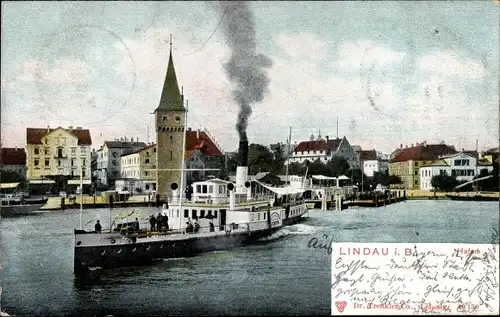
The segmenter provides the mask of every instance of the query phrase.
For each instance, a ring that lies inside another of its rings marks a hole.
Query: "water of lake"
[[[207,253],[194,257],[160,261],[153,266],[115,269],[104,273],[99,279],[91,281],[78,281],[73,274],[73,228],[79,228],[79,210],[70,210],[25,217],[0,219],[0,275],[3,292],[1,300],[2,310],[15,316],[122,315],[144,316],[161,315],[291,315],[330,314],[330,255],[323,250],[308,248],[308,242],[313,236],[326,241],[325,236],[334,237],[334,242],[406,242],[491,243],[493,228],[499,228],[499,202],[408,201],[384,207],[351,209],[339,212],[331,211],[326,212],[312,211],[304,222],[282,229],[266,243],[224,251]],[[108,209],[84,210],[84,221],[91,230],[96,219],[100,219],[104,229],[109,225]],[[140,208],[144,217],[159,211],[155,208]],[[115,209],[112,213],[124,213],[123,209]]]

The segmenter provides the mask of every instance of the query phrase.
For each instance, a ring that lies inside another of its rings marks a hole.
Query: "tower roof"
[[[168,65],[159,105],[157,109],[167,110],[174,111],[184,111],[186,110],[184,106],[175,71],[172,55],[172,40],[170,43],[170,52]]]

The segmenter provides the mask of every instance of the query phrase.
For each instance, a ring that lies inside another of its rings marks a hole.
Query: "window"
[[[184,218],[188,218],[189,216],[189,211],[190,210],[186,209],[184,211]]]
[[[170,160],[174,159],[173,158],[173,154],[171,150],[170,152]]]
[[[205,210],[200,210],[200,218],[204,218],[205,216]]]
[[[37,147],[34,148],[34,153],[35,155],[39,155],[39,148]]]
[[[46,159],[45,160],[45,166],[49,166],[50,164],[50,160]]]
[[[74,159],[71,159],[71,166],[74,166]]]
[[[34,161],[34,166],[38,166],[39,165],[39,161],[40,160],[36,159]]]
[[[207,185],[202,185],[202,193],[207,193]]]
[[[86,175],[86,171],[84,168],[82,171],[82,177],[85,177]]]
[[[80,146],[80,149],[81,153],[85,153],[86,152],[86,148],[82,146],[81,148]]]
[[[261,212],[257,213],[257,219],[259,222],[260,218],[260,213]]]
[[[166,116],[163,116],[162,119],[164,122],[166,120]]]
[[[181,120],[180,116],[176,116],[175,119],[175,121],[180,122],[178,121],[182,121]]]
[[[149,156],[149,151],[147,151],[146,154],[146,156]]]
[[[144,176],[148,176],[148,172],[146,170],[144,173]]]
[[[156,146],[153,150],[154,153],[156,153]]]
[[[112,160],[112,165],[114,166],[118,165],[117,164],[116,160]]]
[[[201,193],[201,185],[197,185],[196,187],[196,191],[197,193]]]
[[[212,215],[212,211],[210,210],[207,211],[207,216],[211,217]]]
[[[218,186],[219,188],[219,194],[223,194],[223,190],[224,186]]]
[[[87,165],[84,163],[86,163],[86,159],[84,159],[86,158],[82,159],[82,166],[83,166]]]
[[[213,185],[211,185],[207,188],[209,189],[208,193],[213,193]]]
[[[215,210],[214,213],[214,218],[217,218],[217,210]]]
[[[197,210],[192,210],[192,217],[190,218],[195,219],[197,218]]]
[[[117,152],[113,152],[113,157],[115,157],[116,158],[118,154]]]
[[[77,148],[73,147],[71,149],[71,154],[74,155],[76,154],[76,149]],[[101,153],[101,157],[102,159],[102,155]]]
[[[62,161],[58,160],[58,166],[61,166],[61,162]]]
[[[268,214],[264,213],[263,215],[263,219],[266,220],[266,215]]]
[[[48,147],[45,148],[45,153],[46,155],[50,155],[50,148]]]
[[[149,163],[150,162],[148,157],[147,159],[146,157],[145,162],[145,163]]]

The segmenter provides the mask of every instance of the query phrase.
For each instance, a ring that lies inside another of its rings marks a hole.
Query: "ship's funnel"
[[[248,141],[244,140],[240,140],[239,145],[239,152],[240,162],[239,166],[248,166]]]

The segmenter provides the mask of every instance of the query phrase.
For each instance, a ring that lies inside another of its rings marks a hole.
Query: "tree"
[[[332,174],[331,171],[326,164],[325,164],[318,159],[308,164],[308,174],[313,175],[320,175],[329,176]]]
[[[274,158],[273,154],[268,147],[258,144],[251,143],[249,147],[248,152],[248,166],[249,174],[251,175],[255,174],[259,172],[265,172],[270,171],[271,167],[274,162]]]
[[[453,191],[454,189],[459,183],[455,177],[447,175],[436,175],[431,178],[431,186],[440,191]]]
[[[327,165],[331,172],[331,176],[337,177],[343,175],[347,174],[350,168],[350,164],[346,161],[344,157],[339,156],[335,156],[330,160],[328,161],[326,165]]]
[[[395,175],[389,175],[388,178],[388,185],[398,185],[403,183],[403,182],[399,176]]]
[[[289,175],[304,175],[304,174],[306,170],[305,166],[302,164],[297,162],[293,162],[289,164],[288,171]],[[308,174],[310,175],[309,171]]]
[[[285,164],[284,148],[282,144],[278,143],[274,149],[273,154],[273,165],[271,169],[272,172],[276,174],[282,174],[284,170]]]

